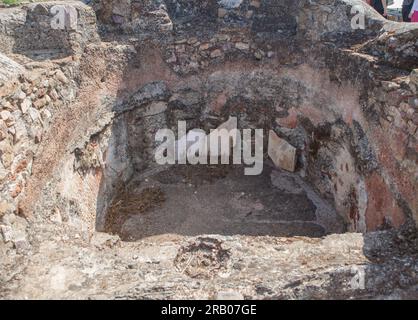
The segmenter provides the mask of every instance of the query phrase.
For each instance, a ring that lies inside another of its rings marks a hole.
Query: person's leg
[[[384,14],[384,8],[382,2],[382,0],[376,0],[372,2],[373,4],[374,9],[380,14],[383,16]]]
[[[408,5],[403,5],[402,7],[402,11],[403,21],[406,22],[411,22],[411,19],[409,18],[409,14],[412,8],[412,4],[414,3],[412,3]]]
[[[387,5],[388,1],[386,0],[380,0],[383,8],[383,14],[382,14],[386,19],[387,17]]]

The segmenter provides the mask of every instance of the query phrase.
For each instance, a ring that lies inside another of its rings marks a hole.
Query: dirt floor
[[[116,196],[107,219],[107,231],[119,234],[125,241],[133,241],[152,236],[170,234],[186,236],[195,236],[209,234],[215,234],[229,236],[236,235],[259,236],[298,236],[321,237],[327,234],[345,231],[344,227],[336,212],[322,199],[298,176],[267,167],[261,176],[245,176],[241,166],[177,166],[148,177],[144,182],[133,181],[127,189],[132,191]]]

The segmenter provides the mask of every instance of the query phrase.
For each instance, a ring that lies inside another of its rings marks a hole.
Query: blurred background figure
[[[418,23],[418,0],[414,0],[412,6],[409,16],[410,19],[411,17],[411,22],[413,22]]]
[[[411,22],[411,19],[409,18],[410,12],[411,12],[414,1],[415,0],[403,0],[402,7],[402,13],[403,21],[406,22]]]
[[[369,4],[378,12],[382,15],[382,16],[387,17],[387,0],[370,0]]]

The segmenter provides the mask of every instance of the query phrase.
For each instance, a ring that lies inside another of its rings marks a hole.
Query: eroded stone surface
[[[0,278],[1,289],[0,294],[1,298],[50,299],[64,298],[89,299],[212,299],[231,296],[249,299],[271,299],[382,298],[398,299],[403,298],[416,298],[416,276],[418,269],[416,256],[405,250],[406,238],[400,238],[389,232],[372,233],[366,236],[359,234],[332,235],[322,239],[299,237],[292,238],[203,235],[198,237],[160,236],[131,243],[114,241],[112,236],[90,239],[87,235],[74,228],[57,224],[53,225],[33,223],[30,238],[35,245],[31,248],[30,259],[15,253],[11,247],[0,246],[2,272]],[[187,263],[194,259],[210,259],[205,252],[209,247],[211,263]],[[357,281],[359,275],[366,281]],[[20,262],[16,267],[14,261]]]

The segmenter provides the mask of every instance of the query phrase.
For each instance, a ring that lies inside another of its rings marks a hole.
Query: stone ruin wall
[[[68,1],[64,2],[57,1],[53,2],[48,2],[48,5],[39,5],[35,3],[4,9],[0,14],[0,28],[2,36],[0,40],[0,46],[3,54],[8,54],[13,52],[23,54],[36,59],[38,55],[42,56],[48,53],[50,58],[64,57],[75,54],[84,50],[85,46],[89,43],[99,41],[96,25],[96,18],[94,12],[90,10],[84,10],[85,6],[81,2],[75,1]],[[62,5],[75,8],[78,14],[77,25],[77,30],[64,30],[51,28],[51,19],[53,16],[50,9],[57,5]]]
[[[37,4],[11,9],[0,14],[1,50],[1,60],[0,181],[0,215],[12,212],[28,217],[62,218],[83,228],[100,227],[106,208],[116,188],[129,180],[132,175],[147,169],[152,148],[152,135],[158,126],[172,126],[180,119],[187,119],[193,127],[203,124],[207,130],[220,124],[231,114],[238,114],[240,127],[254,126],[271,129],[298,149],[298,172],[312,182],[322,194],[332,200],[346,221],[348,229],[365,232],[387,227],[398,227],[413,219],[418,222],[417,181],[418,72],[418,28],[384,21],[368,12],[369,29],[355,32],[350,28],[350,5],[361,1],[328,0],[324,1],[164,1],[115,1],[103,0],[89,7],[77,2],[67,2],[79,12],[79,32],[45,30],[45,17],[54,3]],[[29,21],[39,37],[22,38],[24,33],[14,34],[8,25],[19,25],[12,30],[26,30]],[[97,34],[93,9],[98,13]],[[145,111],[148,120],[134,120],[144,116]],[[104,42],[98,41],[98,32]],[[35,55],[38,61],[29,60]]]

